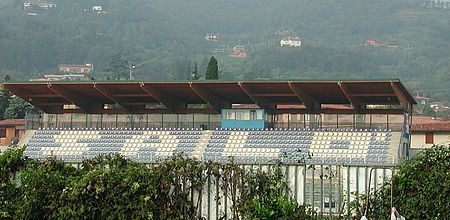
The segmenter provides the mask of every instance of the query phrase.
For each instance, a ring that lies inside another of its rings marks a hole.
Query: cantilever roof
[[[232,104],[255,104],[272,112],[300,113],[304,112],[315,113],[327,112],[332,113],[375,113],[379,112],[394,113],[409,112],[415,102],[413,98],[399,80],[349,81],[315,81],[294,80],[290,81],[204,81],[182,82],[68,82],[46,82],[6,83],[3,87],[47,113],[112,113],[208,113],[219,112],[223,108],[230,108]],[[322,108],[322,104],[352,105],[352,109],[336,109]],[[392,110],[368,109],[372,105],[396,105],[401,107]],[[304,108],[292,108],[284,109],[279,106],[303,104]],[[110,110],[104,107],[109,104],[119,104],[120,108]],[[210,108],[205,108],[190,104],[209,104]],[[77,109],[67,109],[63,106],[76,105]]]

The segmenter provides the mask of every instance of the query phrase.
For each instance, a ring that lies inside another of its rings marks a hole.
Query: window
[[[224,115],[224,119],[231,120],[232,120],[236,119],[235,112],[234,110],[226,110],[225,114]]]
[[[257,118],[256,114],[256,110],[250,110],[250,120],[256,120]]]
[[[428,144],[434,144],[434,133],[432,132],[426,132],[425,135],[425,143]]]
[[[4,128],[0,129],[0,138],[6,138],[6,130],[7,129]]]

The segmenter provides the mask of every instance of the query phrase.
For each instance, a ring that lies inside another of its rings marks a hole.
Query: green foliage
[[[281,168],[277,165],[272,171],[267,173],[260,170],[253,170],[246,174],[243,182],[245,183],[242,191],[240,197],[241,202],[238,208],[243,219],[287,219],[315,219],[317,215],[314,210],[308,208],[302,205],[298,205],[296,201],[289,197],[287,195],[288,188],[285,177],[282,172]]]
[[[111,75],[111,78],[116,78],[116,80],[125,79],[125,80],[129,78],[129,63],[125,57],[121,54],[117,54],[113,56],[112,56],[111,60],[109,64],[108,71]]]
[[[190,80],[192,77],[191,62],[190,58],[188,61],[188,66],[187,64],[184,71],[185,75],[185,79],[187,80]]]
[[[26,161],[22,158],[23,152],[25,148],[21,148],[11,147],[1,154],[0,159],[0,183],[7,182],[11,176],[15,176],[17,171],[21,169],[24,165]]]
[[[175,0],[156,2],[137,0],[125,4],[119,0],[100,0],[95,3],[103,6],[106,13],[95,14],[90,10],[94,3],[87,0],[71,1],[55,0],[57,8],[36,11],[37,16],[28,15],[21,1],[0,1],[0,73],[17,73],[11,78],[24,80],[57,71],[57,65],[63,63],[81,64],[86,62],[94,64],[96,72],[91,75],[97,80],[107,79],[128,78],[124,66],[120,65],[113,75],[102,76],[100,72],[108,70],[113,56],[117,54],[132,55],[146,64],[136,69],[139,80],[185,79],[187,59],[199,61],[199,72],[205,74],[208,59],[213,48],[225,48],[224,54],[214,54],[224,72],[221,78],[234,80],[263,78],[274,79],[322,79],[401,78],[412,91],[419,90],[421,94],[445,101],[448,96],[450,59],[447,54],[450,48],[449,10],[423,8],[421,0],[373,1],[350,0],[332,2],[300,0],[286,0],[282,2],[265,0],[249,0],[244,2],[236,0],[222,1],[195,0],[182,2]],[[303,41],[301,48],[279,48],[279,41],[283,34],[299,35]],[[231,59],[226,56],[233,45],[242,44],[247,48],[247,59]],[[362,47],[362,43],[369,39],[376,39],[388,45],[395,45],[398,47]],[[220,32],[220,39],[216,42],[203,40],[203,33]]]
[[[209,61],[207,66],[205,76],[206,80],[215,80],[219,79],[218,63],[214,56],[212,56]]]
[[[197,62],[194,62],[194,66],[191,74],[192,77],[190,78],[193,80],[199,80],[201,76],[199,73]]]
[[[20,192],[11,181],[6,181],[8,182],[0,182],[0,219],[12,219],[17,209],[15,200],[20,196]]]
[[[5,111],[9,104],[10,94],[9,92],[3,89],[1,89],[0,92],[0,120],[3,120],[4,118]]]
[[[423,104],[422,113],[424,115],[431,116],[435,116],[436,112],[432,109],[428,103],[427,102],[424,106]]]
[[[21,171],[19,179],[21,184],[19,188],[21,194],[19,198],[16,198],[16,210],[14,218],[21,219],[47,219],[55,216],[54,215],[59,209],[58,203],[62,192],[70,177],[77,175],[77,171],[75,168],[68,165],[64,165],[61,161],[51,158],[50,158],[43,162],[31,162]]]
[[[0,156],[0,219],[5,219],[12,218],[16,210],[16,199],[21,197],[20,191],[15,186],[14,182],[12,181],[15,177],[17,172],[23,168],[26,162],[26,160],[22,158],[24,148],[10,148],[3,152]]]
[[[151,172],[147,172],[146,168],[142,165],[138,166],[128,161],[123,166],[117,167],[109,167],[107,166],[94,168],[85,173],[80,177],[72,179],[64,188],[59,198],[58,212],[54,213],[54,217],[66,219],[81,219],[87,216],[94,219],[110,219],[114,218],[127,219],[152,219],[152,213],[155,209],[155,205],[152,197],[156,192],[154,185],[154,180]]]
[[[435,146],[425,150],[411,159],[403,163],[398,167],[398,171],[392,178],[393,205],[397,208],[398,212],[407,219],[436,219],[447,218],[450,214],[449,206],[450,202],[450,146]],[[376,219],[388,219],[389,215],[391,194],[391,187],[390,183],[386,183],[380,190],[370,196],[370,202],[369,217]]]
[[[206,182],[215,185],[226,194],[231,206],[231,216],[222,216],[231,219],[318,219],[317,213],[309,207],[300,205],[292,198],[282,167],[278,165],[266,172],[259,169],[246,170],[231,159],[228,163],[201,162],[194,159],[189,159],[179,154],[153,165],[148,166],[130,161],[119,155],[102,155],[92,159],[83,161],[81,168],[77,169],[53,158],[42,161],[29,160],[22,157],[23,148],[9,149],[0,156],[0,218],[13,219],[40,219],[44,218],[63,219],[78,219],[82,218],[103,219],[121,218],[130,219],[199,219],[198,212]],[[450,191],[450,146],[434,146],[415,157],[401,164],[392,179],[393,187],[393,204],[402,215],[409,219],[428,219],[445,218],[450,215],[448,208]],[[369,218],[374,219],[389,219],[391,186],[388,182],[379,190],[370,196]],[[364,211],[366,198],[361,195],[348,206],[355,211],[357,219]],[[323,178],[333,178],[329,174]]]
[[[26,113],[30,111],[35,109],[32,105],[20,98],[16,96],[13,96],[9,101],[8,107],[5,109],[4,114],[4,119],[22,119],[25,117]]]
[[[304,206],[300,206],[285,193],[289,190],[279,167],[270,172],[256,171],[247,171],[232,161],[226,164],[220,164],[209,161],[204,163],[197,160],[186,158],[180,154],[175,155],[157,164],[148,166],[130,161],[118,155],[101,155],[93,159],[83,161],[81,169],[77,169],[52,158],[42,161],[25,160],[21,157],[23,149],[8,151],[0,157],[2,172],[11,176],[15,172],[21,172],[14,178],[3,178],[0,187],[0,218],[27,219],[85,219],[200,219],[199,210],[205,185],[208,181],[225,191],[232,203],[232,216],[228,217],[235,219],[312,219],[316,214]],[[258,187],[253,189],[252,184]]]

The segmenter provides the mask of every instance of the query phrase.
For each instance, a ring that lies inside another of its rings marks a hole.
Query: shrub
[[[448,218],[450,214],[449,206],[450,202],[450,146],[434,146],[423,151],[412,159],[405,161],[398,167],[398,172],[392,178],[393,205],[396,207],[400,214],[407,219],[435,219]],[[387,183],[379,190],[370,196],[370,217],[376,219],[387,219],[389,215],[391,195],[391,183]]]

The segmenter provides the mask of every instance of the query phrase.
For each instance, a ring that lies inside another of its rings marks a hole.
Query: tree
[[[11,93],[8,91],[2,88],[0,91],[0,120],[2,120],[4,119],[4,115],[5,111],[7,108],[8,107],[11,96]],[[10,77],[7,73],[4,78],[3,82],[6,82],[10,80]]]
[[[421,153],[410,159],[405,161],[397,167],[396,172],[392,177],[392,187],[389,182],[384,185],[376,192],[370,196],[369,217],[376,219],[387,219],[389,214],[386,210],[391,209],[391,192],[392,194],[392,202],[402,216],[408,219],[438,219],[450,216],[450,210],[447,205],[450,204],[450,174],[449,170],[450,164],[450,147],[442,145],[423,150]]]
[[[116,79],[119,80],[122,78],[126,79],[128,78],[129,70],[129,64],[127,60],[121,54],[117,54],[112,57],[110,62],[109,65],[108,72],[114,76],[115,75],[117,76]],[[113,78],[115,77],[110,77]]]
[[[192,71],[191,78],[193,80],[199,80],[201,76],[202,75],[199,75],[198,67],[197,62],[194,62],[194,66]]]
[[[214,56],[212,56],[209,61],[207,67],[205,77],[208,80],[215,80],[219,79],[218,70],[218,63]]]
[[[16,96],[14,96],[9,100],[9,104],[8,106],[5,110],[3,117],[5,119],[23,119],[28,111],[35,109],[32,105],[26,102],[20,98]]]
[[[11,95],[7,90],[1,89],[0,92],[0,120],[2,120],[4,119],[3,115],[4,116],[5,111],[7,108],[9,104],[9,101],[11,97]]]
[[[191,63],[190,59],[189,59],[187,64],[185,68],[185,76],[186,80],[190,80],[192,77]]]

